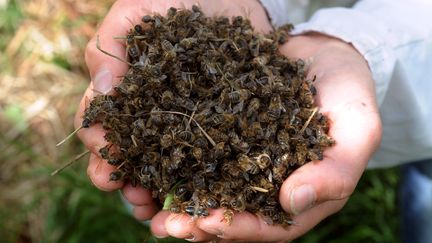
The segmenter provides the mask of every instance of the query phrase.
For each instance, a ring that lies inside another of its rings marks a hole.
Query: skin
[[[298,169],[284,182],[280,192],[280,201],[284,209],[293,215],[294,225],[286,229],[281,227],[268,225],[258,216],[245,212],[235,214],[231,225],[221,222],[223,210],[219,209],[210,211],[210,216],[203,218],[193,219],[189,216],[160,211],[152,201],[150,192],[145,189],[131,186],[122,182],[109,182],[109,173],[116,169],[98,156],[98,150],[105,145],[104,132],[99,124],[79,131],[78,136],[92,153],[87,172],[93,184],[101,190],[110,191],[121,189],[125,198],[134,206],[133,215],[140,220],[152,219],[151,228],[154,235],[158,237],[172,236],[193,241],[219,240],[223,242],[232,241],[264,241],[268,242],[289,241],[298,237],[310,230],[323,219],[341,209],[353,191],[370,158],[380,143],[382,129],[375,97],[374,83],[366,61],[353,46],[338,39],[316,33],[309,33],[305,35],[292,37],[289,42],[280,47],[280,51],[283,55],[306,60],[309,66],[309,79],[316,75],[315,85],[318,92],[316,100],[321,112],[328,116],[331,121],[330,135],[337,141],[336,145],[324,151],[324,160],[309,163]],[[75,127],[81,126],[83,113],[89,99],[100,93],[111,93],[111,88],[120,82],[119,77],[129,69],[125,64],[105,55],[96,49],[96,36],[100,35],[100,41],[103,49],[120,57],[125,57],[125,44],[118,40],[114,40],[112,36],[124,36],[132,26],[126,16],[134,23],[138,23],[143,15],[155,13],[164,14],[170,6],[188,8],[197,3],[207,16],[223,15],[230,16],[242,15],[248,16],[257,31],[268,32],[271,28],[264,11],[257,1],[186,1],[145,1],[119,0],[114,4],[97,31],[96,35],[88,44],[85,57],[92,81],[85,93],[75,117]],[[298,195],[300,191],[310,191],[310,196]],[[100,86],[102,79],[105,85]]]

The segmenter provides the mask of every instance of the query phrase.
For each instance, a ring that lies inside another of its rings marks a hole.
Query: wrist
[[[354,64],[359,67],[365,72],[370,75],[369,65],[364,57],[353,45],[338,38],[316,32],[307,32],[306,34],[291,36],[288,42],[281,46],[280,49],[280,53],[291,58],[300,58],[306,60],[310,60],[325,59],[331,62],[335,67],[346,66],[347,63]]]
[[[329,49],[337,49],[342,51],[356,53],[356,55],[361,55],[354,47],[353,45],[335,37],[334,37],[316,32],[307,32],[307,33],[300,35],[291,36],[288,42],[281,46],[280,50],[282,54],[286,53],[290,54],[292,50],[302,50],[303,56],[302,58],[307,58]]]

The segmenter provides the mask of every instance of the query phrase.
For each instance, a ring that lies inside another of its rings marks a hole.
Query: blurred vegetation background
[[[85,171],[86,158],[54,177],[49,176],[52,171],[85,150],[76,137],[58,149],[54,145],[73,130],[73,116],[89,79],[83,57],[85,46],[94,33],[97,25],[115,0],[84,1],[64,0],[0,0],[0,242],[183,242],[175,239],[159,240],[152,237],[147,227],[133,219],[122,204],[117,193],[106,193],[99,191],[90,184]],[[399,224],[397,208],[397,188],[399,177],[398,169],[367,171],[346,207],[339,213],[327,219],[309,233],[297,241],[306,243],[323,242],[399,242]]]

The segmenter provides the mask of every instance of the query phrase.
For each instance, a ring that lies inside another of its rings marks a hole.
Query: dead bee
[[[260,154],[255,157],[254,158],[256,163],[262,171],[269,167],[272,161],[269,155],[265,153],[261,153],[263,154]]]
[[[231,199],[230,204],[231,208],[237,211],[237,212],[241,212],[245,211],[246,207],[246,203],[243,194],[239,194],[238,196]]]
[[[173,200],[171,203],[169,210],[171,213],[175,213],[178,214],[183,212],[185,210],[182,207],[182,203],[178,200]]]
[[[251,92],[249,90],[245,89],[239,89],[241,90],[234,91],[227,94],[225,99],[232,103],[238,103],[243,101],[243,102],[247,101],[250,97],[251,96]]]
[[[244,154],[241,154],[237,159],[239,165],[242,170],[251,174],[258,174],[258,173],[260,170],[258,166],[253,159]]]
[[[198,39],[197,38],[189,37],[190,38],[185,38],[181,40],[179,44],[180,44],[180,46],[186,49],[190,49],[195,45],[198,43]]]
[[[229,225],[233,224],[232,223],[232,222],[234,215],[234,211],[230,209],[224,209],[223,214],[223,220],[222,218],[221,222],[224,222],[228,224]]]
[[[268,110],[268,114],[269,118],[275,120],[279,118],[282,112],[286,112],[286,111],[282,104],[281,99],[279,95],[276,95],[271,98],[270,103]]]
[[[175,87],[177,91],[177,92],[180,96],[188,98],[190,96],[192,85],[191,83],[182,79],[177,79],[175,82]]]
[[[168,19],[169,18],[171,18],[175,16],[177,12],[177,9],[173,7],[170,7],[167,12]]]
[[[207,209],[201,206],[199,207],[198,208],[195,213],[195,216],[202,217],[210,216],[209,215],[209,213]]]
[[[165,60],[170,60],[170,61],[174,60],[177,56],[176,49],[172,44],[171,42],[167,40],[163,40],[161,43],[161,48],[165,53]]]
[[[239,163],[236,161],[230,161],[232,162],[227,162],[223,164],[221,169],[223,173],[224,173],[233,177],[236,178],[242,177],[244,174],[244,173],[243,169],[239,166],[237,164]],[[233,178],[230,178],[232,183],[233,179]]]
[[[262,127],[260,122],[254,122],[243,131],[242,135],[253,140],[260,139],[264,138],[264,131]]]
[[[214,126],[218,126],[221,128],[228,128],[233,126],[236,121],[236,117],[234,115],[227,113],[223,114],[215,114],[211,117],[210,118],[210,122],[208,122]]]
[[[257,98],[252,98],[249,102],[249,103],[247,107],[246,116],[248,117],[252,117],[250,116],[255,115],[258,111],[260,107],[260,100]]]
[[[140,89],[138,85],[131,83],[121,82],[118,86],[114,87],[114,90],[119,93],[123,94],[127,96],[132,96],[136,94],[139,90]]]
[[[127,37],[127,41],[126,52],[131,62],[135,62],[139,60],[140,54],[141,52],[135,40],[134,35],[130,34]]]
[[[196,110],[196,107],[192,100],[191,100],[187,98],[176,97],[175,100],[175,106],[185,108],[187,110],[192,112]]]
[[[118,170],[116,171],[111,172],[109,177],[109,181],[118,181],[122,179],[124,175],[124,173]]]
[[[229,137],[224,133],[217,129],[211,128],[207,131],[207,132],[210,137],[217,143],[222,142],[228,143],[229,139]]]
[[[214,209],[218,208],[219,204],[217,199],[214,197],[209,195],[205,195],[202,200],[205,206],[208,208]]]
[[[223,184],[220,182],[213,182],[209,184],[209,188],[210,192],[214,194],[215,195],[220,195],[224,192],[225,188]]]
[[[109,159],[110,154],[109,152],[111,145],[107,145],[103,147],[99,150],[99,154],[101,155],[101,158],[106,160]]]
[[[205,189],[206,187],[206,182],[204,173],[197,173],[193,176],[193,180],[192,180],[194,188],[199,189]]]
[[[274,164],[272,170],[272,178],[277,181],[277,182],[282,183],[286,176],[287,169],[290,162],[290,155],[287,153],[279,157],[278,157],[274,160]]]
[[[161,102],[162,106],[166,109],[170,109],[174,102],[174,97],[173,93],[169,90],[165,90],[162,94],[161,98]]]
[[[194,134],[190,131],[185,130],[180,132],[179,132],[176,137],[177,139],[178,137],[181,141],[189,143],[193,141],[194,141]]]
[[[146,15],[142,17],[142,20],[144,23],[148,23],[152,21],[153,19],[150,15]]]
[[[170,165],[167,167],[172,170],[178,169],[179,166],[182,161],[186,156],[184,152],[183,151],[183,147],[176,146],[172,151],[170,155]]]
[[[198,136],[195,140],[193,144],[193,146],[199,148],[203,149],[207,149],[208,145],[208,140],[204,137],[202,136]]]
[[[160,139],[160,146],[161,144],[162,148],[166,148],[165,149],[173,145],[174,139],[172,135],[170,134],[164,134]]]

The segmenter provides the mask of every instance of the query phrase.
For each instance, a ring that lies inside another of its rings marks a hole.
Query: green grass
[[[43,242],[81,242],[85,241],[98,242],[157,242],[150,235],[148,228],[133,219],[120,201],[117,193],[106,193],[98,191],[88,181],[84,172],[84,168],[64,171],[57,179],[56,185],[49,194],[49,198],[54,204],[47,217]],[[337,243],[350,242],[399,242],[399,224],[396,203],[396,189],[398,181],[398,172],[395,168],[390,170],[376,170],[366,172],[357,189],[344,209],[339,213],[325,220],[309,233],[296,241],[304,243],[327,242]],[[172,242],[180,242],[173,240],[168,240]]]
[[[296,242],[306,243],[325,242],[337,243],[354,242],[375,242],[379,243],[392,242],[400,242],[399,231],[399,220],[397,204],[397,188],[399,180],[399,172],[397,168],[389,169],[367,171],[362,178],[355,191],[345,207],[338,213],[321,222],[318,226]]]

